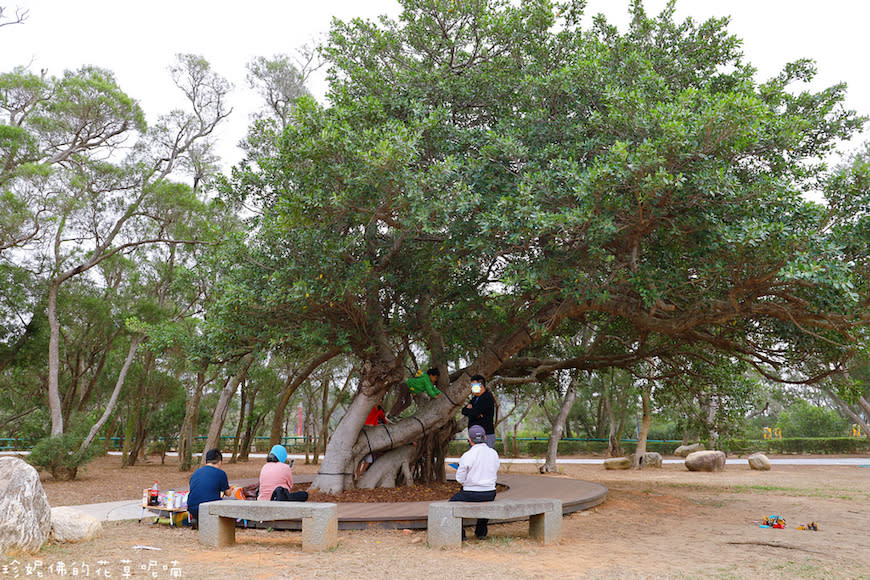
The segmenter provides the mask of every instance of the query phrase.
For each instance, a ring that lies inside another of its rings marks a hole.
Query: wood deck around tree
[[[510,488],[498,494],[499,499],[522,498],[548,498],[561,500],[563,505],[563,514],[589,509],[605,501],[608,489],[602,484],[556,476],[513,474],[499,475],[498,482]],[[389,528],[426,529],[429,502],[392,502],[388,503],[338,503],[339,529]],[[301,522],[289,520],[268,524],[275,529],[300,529]],[[300,475],[296,478],[299,483],[313,481],[314,475]]]

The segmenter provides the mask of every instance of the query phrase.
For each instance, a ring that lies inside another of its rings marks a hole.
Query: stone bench
[[[547,545],[560,540],[562,521],[562,504],[560,500],[552,499],[497,499],[491,502],[451,502],[443,501],[430,503],[428,514],[428,542],[431,547],[461,547],[462,518],[472,519],[483,518],[499,521],[508,521],[529,518],[529,535]]]
[[[235,544],[235,524],[237,519],[241,519],[262,522],[268,521],[302,519],[302,550],[307,551],[315,551],[328,549],[336,546],[338,541],[338,528],[337,507],[335,503],[259,501],[227,499],[200,504],[198,521],[199,531],[199,540],[203,545],[218,547]]]

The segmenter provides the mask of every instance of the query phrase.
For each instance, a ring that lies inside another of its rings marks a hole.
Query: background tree
[[[14,15],[8,13],[8,7],[0,6],[0,27],[6,26],[14,24],[19,24],[25,21],[28,15],[28,10],[18,7],[16,9]]]
[[[14,207],[27,209],[17,213],[17,223],[4,228],[4,247],[31,251],[30,263],[45,280],[46,304],[49,332],[47,390],[53,436],[63,432],[64,420],[59,379],[61,326],[57,308],[61,286],[112,258],[128,254],[143,245],[180,242],[164,236],[172,216],[160,213],[167,206],[166,183],[171,174],[185,166],[203,168],[204,150],[198,146],[228,113],[223,100],[229,85],[209,70],[208,63],[196,56],[180,56],[178,65],[172,68],[173,78],[188,98],[192,112],[175,111],[164,117],[147,133],[139,104],[121,91],[110,72],[92,67],[66,73],[61,80],[34,75],[21,68],[0,78],[0,102],[7,117],[2,129],[8,138],[3,149],[4,161],[1,179],[5,199]],[[22,252],[2,256],[13,261]]]

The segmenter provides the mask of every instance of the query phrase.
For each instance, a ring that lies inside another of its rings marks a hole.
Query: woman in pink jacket
[[[282,445],[275,445],[270,451],[266,463],[261,470],[259,477],[259,484],[258,501],[270,500],[275,501],[307,501],[308,493],[304,491],[292,492],[293,480],[291,467],[286,463],[287,457],[287,450]]]

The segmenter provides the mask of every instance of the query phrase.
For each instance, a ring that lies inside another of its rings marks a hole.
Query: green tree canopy
[[[571,359],[574,369],[604,364],[607,355],[624,364],[688,342],[720,350],[781,379],[784,368],[805,381],[832,371],[851,355],[860,339],[854,328],[867,322],[867,269],[851,267],[867,247],[849,243],[853,213],[822,159],[863,125],[863,119],[843,108],[844,85],[814,92],[804,88],[815,72],[810,60],[788,64],[776,78],[759,83],[724,19],[674,21],[672,4],[658,17],[647,16],[640,1],[632,4],[632,23],[624,34],[598,16],[588,29],[581,25],[583,3],[538,1],[519,5],[499,0],[405,0],[399,20],[336,22],[324,51],[330,65],[330,106],[302,98],[275,149],[259,148],[224,184],[225,195],[258,207],[247,248],[222,273],[225,291],[213,319],[252,344],[336,342],[365,362],[358,403],[347,415],[354,438],[372,401],[402,375],[401,365],[421,350],[434,362],[461,361],[467,374],[456,374],[446,396],[417,413],[426,428],[446,422],[468,391],[467,373],[491,375],[523,348],[585,324],[616,333]],[[806,193],[827,188],[829,206],[806,200]],[[409,423],[406,441],[421,433]],[[324,471],[342,471],[327,460]]]

